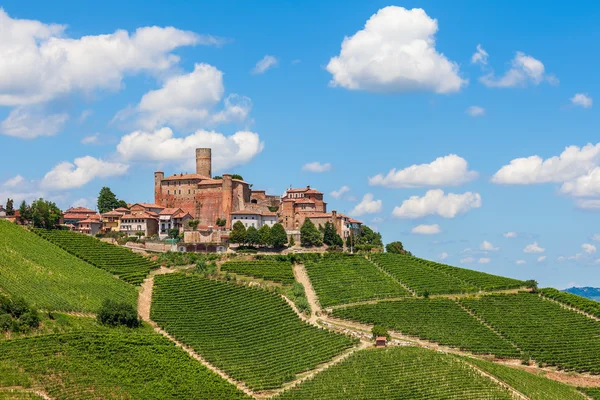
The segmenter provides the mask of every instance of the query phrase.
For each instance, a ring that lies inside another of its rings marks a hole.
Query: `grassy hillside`
[[[325,400],[374,399],[415,400],[423,399],[432,400],[460,399],[497,400],[512,399],[510,392],[477,372],[467,364],[452,356],[424,349],[412,347],[393,348],[361,351],[354,354],[347,359],[295,388],[283,393],[280,399],[321,399]]]
[[[333,310],[333,316],[357,321],[363,323],[375,325],[382,325],[399,332],[446,345],[481,354],[493,354],[499,357],[514,358],[520,358],[520,352],[506,340],[481,323],[458,305],[454,300],[438,298],[430,299],[408,299],[404,300],[384,302],[337,309]]]
[[[253,261],[236,260],[232,261],[228,261],[221,265],[221,270],[223,271],[246,275],[291,285],[295,281],[292,268],[292,264],[290,262],[271,260],[259,260]]]
[[[147,258],[135,253],[128,249],[103,242],[95,238],[74,232],[61,230],[35,230],[38,234],[72,254],[95,266],[106,270],[127,282],[137,285],[141,283],[152,269],[160,267],[158,263],[151,261]]]
[[[40,336],[6,341],[0,341],[0,386],[39,386],[53,398],[58,400],[111,398],[126,399],[232,399],[246,398],[244,394],[193,359],[167,339],[146,329],[136,331],[114,329],[106,331],[88,331],[65,334]]]
[[[317,262],[306,262],[305,266],[313,286],[318,296],[321,306],[325,307],[367,300],[384,298],[410,296],[411,294],[396,281],[363,257],[359,256],[345,256],[341,257],[325,257]]]
[[[541,294],[546,297],[557,301],[585,312],[596,317],[600,318],[600,302],[599,302],[573,294],[565,292],[563,292],[553,288],[545,288],[540,290]]]
[[[294,378],[296,374],[313,368],[352,346],[354,340],[307,324],[301,321],[282,298],[261,289],[245,287],[183,274],[169,274],[155,277],[151,318],[179,340],[189,345],[216,366],[222,369],[235,379],[241,380],[254,389],[265,389],[277,387]]]
[[[23,297],[35,307],[44,309],[68,311],[96,312],[104,299],[109,298],[135,304],[137,295],[135,288],[115,278],[109,273],[94,267],[30,232],[9,222],[0,220],[0,290],[14,297]]]

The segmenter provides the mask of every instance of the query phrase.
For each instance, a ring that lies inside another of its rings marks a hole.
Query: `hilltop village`
[[[239,175],[225,174],[218,176],[212,175],[212,152],[210,148],[197,148],[195,154],[196,170],[193,174],[182,173],[165,176],[164,171],[155,171],[154,176],[154,203],[130,203],[103,213],[84,207],[72,207],[61,213],[60,223],[63,228],[94,236],[117,232],[126,236],[165,239],[175,230],[179,232],[183,243],[209,243],[219,245],[227,244],[232,227],[239,221],[246,229],[252,227],[258,230],[265,225],[271,228],[278,223],[283,226],[289,239],[293,242],[299,242],[301,227],[308,218],[318,228],[331,224],[344,243],[360,230],[362,222],[333,210],[329,213],[323,193],[308,186],[301,188],[289,187],[282,196],[267,194],[265,190],[256,190]],[[17,210],[7,214],[7,210],[0,205],[0,217],[19,223],[28,223]]]

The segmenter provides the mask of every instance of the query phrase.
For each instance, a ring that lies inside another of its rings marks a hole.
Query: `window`
[[[170,194],[170,190],[169,191],[168,189],[167,194]]]
[[[188,190],[188,194],[191,194],[191,190]]]
[[[181,194],[181,190],[179,190],[179,194]]]

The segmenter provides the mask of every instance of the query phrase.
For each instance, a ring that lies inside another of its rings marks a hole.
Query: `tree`
[[[288,246],[291,247],[295,246],[295,240],[293,236],[290,236],[289,242]]]
[[[134,234],[140,239],[146,234],[142,231],[138,231]]]
[[[400,254],[406,254],[406,251],[404,250],[402,242],[398,241],[393,241],[395,242],[388,243],[385,248],[387,253]]]
[[[270,243],[273,247],[278,248],[284,247],[288,240],[287,235],[284,228],[282,224],[278,223],[273,225],[270,231]]]
[[[535,280],[526,280],[524,286],[530,289],[534,292],[536,292],[538,288],[538,282]]]
[[[320,246],[323,244],[323,240],[321,234],[309,218],[306,218],[300,230],[301,238],[301,246],[306,247]]]
[[[232,177],[232,179],[242,180],[242,181],[244,180],[242,176],[238,174],[233,174]]]
[[[31,221],[31,207],[28,206],[25,200],[23,200],[20,205],[19,209],[20,215],[21,220],[23,224],[27,221]]]
[[[269,246],[271,243],[271,229],[267,224],[263,224],[259,230],[258,231],[259,245],[265,246]]]
[[[179,229],[175,229],[170,229],[168,232],[168,237],[172,238],[173,239],[177,239],[179,235]]]
[[[388,331],[386,327],[379,325],[374,325],[372,329],[372,338],[375,339],[378,337],[386,337],[387,340],[390,340],[390,336]]]
[[[384,247],[383,246],[382,238],[380,233],[374,231],[366,225],[362,225],[359,230],[358,234],[354,237],[354,244],[364,249],[380,248]]]
[[[118,302],[108,299],[104,301],[101,309],[97,316],[97,321],[104,325],[113,326],[123,325],[132,328],[140,327],[142,323],[138,316],[136,311],[131,304]]]
[[[238,221],[233,225],[232,230],[229,236],[229,242],[231,243],[242,244],[246,242],[246,229],[244,225],[241,221]]]
[[[252,246],[257,245],[261,242],[260,241],[258,230],[253,226],[249,226],[246,231],[246,234],[245,243]]]
[[[33,222],[34,227],[38,228],[53,229],[57,227],[60,221],[62,215],[61,211],[54,202],[45,201],[41,198],[32,203],[31,207],[27,207],[25,203],[26,213],[29,218],[26,219]]]
[[[199,220],[193,219],[195,220],[190,220],[188,221],[188,225],[195,231],[197,228],[200,222]]]
[[[335,227],[332,223],[328,221],[325,225],[323,229],[323,243],[329,246],[334,246],[343,247],[343,241],[341,237],[336,233]]]
[[[218,227],[222,227],[226,226],[227,220],[224,218],[217,218],[216,223],[216,224]]]
[[[122,200],[118,200],[117,204],[117,208],[128,208],[128,205],[126,201]]]
[[[6,204],[6,213],[9,217],[10,216],[14,215],[14,203],[13,199],[8,198]]]
[[[105,213],[119,207],[119,201],[109,187],[102,187],[99,193],[97,203],[97,208],[100,213]]]
[[[214,176],[213,179],[218,180],[222,180],[222,176],[218,175],[216,176]]]

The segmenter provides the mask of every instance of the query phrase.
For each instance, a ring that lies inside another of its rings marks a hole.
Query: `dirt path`
[[[17,392],[21,393],[23,392],[32,393],[46,400],[53,400],[53,398],[49,396],[49,395],[42,391],[37,389],[26,388],[21,386],[11,386],[9,387],[0,387],[0,393],[3,392]]]
[[[311,316],[309,320],[310,324],[316,324],[318,318],[322,313],[322,311],[318,299],[305,268],[303,264],[295,264],[293,268],[293,272],[296,280],[304,286],[306,297],[309,304],[311,308]]]

